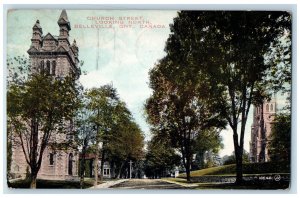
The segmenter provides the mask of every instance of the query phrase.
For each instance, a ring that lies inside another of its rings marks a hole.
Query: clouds
[[[112,83],[117,90],[121,99],[126,103],[134,118],[141,127],[145,134],[148,140],[150,136],[149,131],[149,127],[146,123],[144,116],[144,104],[146,99],[150,96],[151,92],[148,86],[149,79],[148,72],[155,64],[160,59],[165,55],[164,48],[170,33],[169,24],[173,22],[173,18],[177,16],[177,11],[173,10],[153,11],[147,10],[67,10],[68,17],[71,23],[70,42],[76,39],[79,50],[79,59],[85,61],[81,69],[87,71],[87,75],[81,75],[80,82],[87,88],[98,87],[105,84]],[[12,12],[8,15],[7,28],[7,54],[13,56],[22,55],[26,55],[31,43],[32,27],[38,18],[39,19],[45,36],[49,31],[53,35],[59,35],[59,29],[57,22],[61,10],[17,10]],[[119,28],[117,24],[114,28],[89,29],[81,28],[74,28],[74,24],[89,24],[93,23],[86,18],[90,16],[108,16],[117,18],[120,16],[142,16],[144,20],[148,20],[153,24],[158,24],[163,25],[167,28],[157,29],[139,28],[138,24],[135,28],[129,29]],[[223,138],[224,148],[220,153],[221,156],[231,154],[233,150],[232,132],[229,128],[221,133]],[[251,107],[246,129],[245,142],[245,149],[249,151],[250,129],[253,118]],[[277,96],[278,107],[284,106],[285,102],[284,98]]]
[[[82,69],[87,71],[87,75],[80,76],[80,82],[87,88],[98,87],[105,84],[112,83],[117,90],[122,100],[126,102],[135,119],[145,133],[146,139],[149,139],[149,127],[146,123],[144,116],[144,104],[146,99],[150,96],[151,92],[148,86],[149,77],[148,74],[150,68],[153,67],[156,61],[164,56],[164,46],[170,32],[168,26],[176,15],[176,11],[169,12],[165,13],[160,11],[155,13],[157,17],[152,18],[155,14],[151,11],[143,12],[144,18],[150,18],[153,22],[165,24],[167,28],[163,29],[143,29],[139,28],[129,29],[122,29],[118,28],[112,29],[102,29],[89,31],[76,41],[80,47],[80,57],[85,63]],[[125,12],[113,13],[117,15],[125,15],[130,12],[126,11]],[[134,11],[129,14],[134,15],[138,13]],[[96,69],[98,64],[98,71]]]

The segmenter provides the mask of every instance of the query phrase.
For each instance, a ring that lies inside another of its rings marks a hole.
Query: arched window
[[[55,154],[51,153],[49,155],[49,165],[54,165],[54,155]]]
[[[44,63],[43,59],[40,63],[40,73],[43,73],[44,71]]]
[[[51,61],[47,60],[46,65],[46,74],[49,75],[50,73],[50,62]]]
[[[69,157],[68,166],[69,164],[68,169],[68,174],[71,175],[72,175],[73,163],[73,154],[71,153],[70,152]]]
[[[271,104],[270,111],[273,111],[273,104]]]
[[[56,67],[56,61],[52,61],[52,69],[51,74],[54,75],[55,75]]]
[[[266,108],[266,112],[269,112],[269,105],[267,103]]]

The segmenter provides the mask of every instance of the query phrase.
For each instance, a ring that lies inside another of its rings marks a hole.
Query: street
[[[187,189],[187,188],[180,185],[166,182],[159,179],[131,179],[113,186],[109,188],[127,189]]]

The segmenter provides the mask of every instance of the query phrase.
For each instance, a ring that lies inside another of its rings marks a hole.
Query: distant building
[[[253,116],[253,123],[251,127],[251,131],[250,152],[250,162],[266,162],[270,160],[270,158],[268,150],[268,146],[270,138],[272,124],[274,120],[276,112],[276,100],[274,99],[268,102],[264,102],[262,105],[254,107]]]
[[[91,178],[95,176],[94,170],[95,160],[95,154],[89,153],[87,155],[86,153],[84,157],[81,153],[80,156],[80,167],[81,165],[81,160],[83,160],[83,156],[85,161],[85,166],[84,175],[85,177],[89,177]],[[112,178],[112,174],[111,169],[109,162],[105,161],[103,165],[103,173],[102,171],[103,178]],[[98,174],[100,177],[101,173],[101,168],[100,170],[101,164],[101,159],[99,159],[98,162]]]
[[[78,78],[80,74],[78,55],[78,48],[75,39],[72,46],[69,41],[69,31],[71,30],[71,26],[67,14],[65,10],[63,10],[57,22],[59,27],[59,36],[53,36],[52,34],[48,33],[44,36],[39,20],[37,20],[32,29],[33,30],[30,49],[28,51],[32,72],[39,72],[43,71],[55,77],[63,77],[71,75]],[[73,180],[78,178],[78,164],[79,154],[75,149],[59,150],[53,151],[51,148],[47,147],[44,152],[40,169],[37,177],[38,179],[59,180]],[[12,147],[12,152],[11,173],[13,178],[20,177],[25,177],[29,170],[23,151],[20,145]],[[62,142],[67,139],[74,138],[72,134],[73,129],[73,125],[72,121],[66,121],[65,122],[69,129],[68,135],[64,134],[58,134],[54,133],[50,141],[57,142]],[[14,144],[14,140],[12,140],[12,144]]]

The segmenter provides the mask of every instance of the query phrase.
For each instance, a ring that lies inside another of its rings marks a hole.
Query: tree
[[[221,113],[218,111],[217,103],[213,100],[207,99],[208,94],[214,94],[207,91],[208,87],[205,81],[205,76],[200,75],[200,78],[195,78],[190,74],[194,71],[188,70],[182,71],[177,63],[170,61],[168,57],[162,59],[150,72],[150,86],[153,90],[153,94],[146,102],[145,108],[147,113],[149,123],[153,126],[156,131],[160,131],[161,136],[167,135],[171,140],[172,146],[180,150],[187,177],[187,181],[190,181],[190,172],[195,143],[196,138],[206,131],[215,127],[218,128],[224,128],[226,124]],[[178,75],[181,71],[183,75]]]
[[[218,154],[218,153],[223,147],[222,141],[222,137],[220,135],[220,130],[217,130],[216,128],[212,128],[209,130],[204,130],[201,135],[197,136],[196,140],[195,141],[195,149],[196,157],[194,167],[194,169],[201,169],[205,167],[204,160],[204,156],[205,152],[210,151],[214,154]]]
[[[286,12],[236,12],[220,11],[216,12],[208,11],[183,11],[178,13],[178,17],[174,18],[174,23],[171,27],[171,32],[165,48],[169,62],[175,69],[171,68],[174,72],[170,73],[174,79],[179,79],[188,73],[190,78],[195,79],[203,79],[204,75],[208,86],[207,90],[212,94],[207,94],[208,99],[218,102],[219,110],[225,117],[233,132],[233,138],[236,161],[236,183],[242,183],[242,160],[244,144],[245,128],[250,107],[257,95],[263,93],[258,88],[261,82],[266,80],[271,67],[269,64],[265,64],[265,56],[271,48],[271,43],[275,41],[286,29],[290,29],[290,14]]]
[[[269,152],[271,161],[277,162],[281,161],[289,163],[290,162],[291,154],[291,115],[288,113],[281,113],[283,114],[276,115],[272,128],[270,137]]]
[[[31,72],[26,69],[30,67],[25,59],[19,57],[14,59],[19,63],[18,68],[10,62],[8,64],[12,70],[13,78],[8,82],[7,99],[7,114],[8,116],[7,123],[14,139],[13,146],[21,147],[30,170],[30,188],[36,188],[36,181],[37,175],[40,169],[43,157],[44,151],[47,147],[51,147],[55,149],[57,146],[66,147],[71,146],[71,141],[67,140],[56,143],[53,139],[59,134],[72,135],[73,131],[69,130],[70,125],[77,107],[78,86],[77,85],[72,77],[59,78],[55,78],[44,73]],[[17,68],[19,71],[13,70]]]
[[[86,108],[86,103],[82,102],[79,111],[77,112],[76,121],[75,121],[77,128],[76,126],[77,134],[76,139],[77,143],[76,143],[81,151],[81,153],[80,151],[82,157],[80,161],[80,168],[79,172],[80,180],[80,187],[83,188],[84,182],[84,174],[86,167],[86,162],[85,158],[89,148],[94,141],[96,136],[94,128],[89,119],[91,115],[91,111],[90,113]]]
[[[143,148],[144,146],[144,137],[142,132],[138,125],[134,121],[130,112],[127,108],[124,102],[120,101],[116,107],[114,111],[115,116],[114,123],[110,132],[107,138],[107,143],[106,147],[107,153],[107,159],[110,163],[111,169],[111,175],[116,178],[120,178],[122,174],[123,175],[127,173],[129,174],[130,170],[126,171],[126,168],[130,169],[129,163],[133,162],[137,164],[144,156]]]
[[[98,183],[98,163],[99,157],[100,142],[102,143],[101,156],[101,180],[102,178],[103,166],[105,154],[106,138],[107,132],[111,129],[111,125],[113,122],[113,110],[116,105],[119,99],[117,95],[116,91],[112,86],[108,85],[104,85],[99,88],[93,88],[85,92],[85,96],[87,100],[87,109],[93,113],[90,117],[90,122],[94,125],[96,132],[94,149],[95,151],[94,170],[95,176],[95,180],[94,185],[96,186]]]
[[[98,154],[100,151],[99,145],[101,144],[101,164],[100,169],[102,178],[104,162],[106,160],[110,160],[113,170],[115,170],[115,164],[118,170],[117,177],[120,177],[121,171],[125,163],[129,160],[136,160],[140,159],[143,153],[142,151],[143,147],[143,138],[142,132],[138,126],[133,120],[132,116],[125,103],[120,100],[117,94],[117,90],[110,85],[105,85],[98,88],[94,88],[86,91],[85,96],[87,100],[87,107],[88,111],[93,112],[89,118],[89,122],[95,127],[96,131],[94,150],[96,154],[94,168],[95,168],[94,172],[98,173]],[[95,173],[95,185],[97,185],[98,175]]]
[[[174,170],[175,166],[179,166],[180,164],[181,157],[177,154],[175,149],[172,146],[170,142],[170,138],[164,138],[160,136],[159,136],[154,132],[153,131],[154,135],[152,138],[148,143],[147,148],[147,152],[145,158],[145,165],[144,169],[147,176],[148,177],[156,178],[161,177],[167,176],[166,174],[171,172]]]

